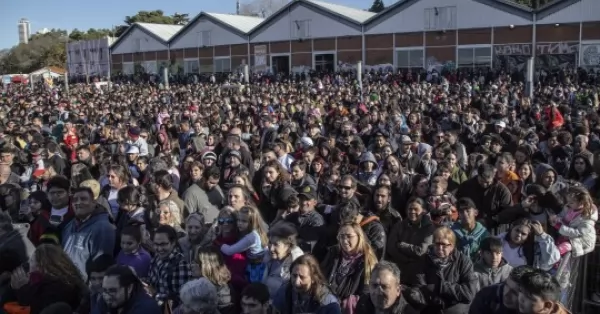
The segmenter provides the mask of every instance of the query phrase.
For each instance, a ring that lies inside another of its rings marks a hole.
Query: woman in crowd
[[[270,294],[274,296],[281,286],[288,283],[290,279],[290,266],[297,258],[303,255],[302,251],[297,245],[297,232],[294,226],[288,223],[279,223],[269,231],[269,251],[265,255],[264,262],[265,266],[263,282],[269,289]]]
[[[129,179],[129,174],[128,170],[124,167],[118,164],[111,164],[108,168],[107,178],[108,184],[102,190],[101,195],[107,199],[110,206],[111,212],[111,218],[116,219],[119,213],[118,194],[119,190],[127,186]]]
[[[308,313],[323,314],[341,314],[341,308],[338,300],[334,294],[330,290],[317,261],[312,255],[302,255],[292,263],[290,283],[282,286],[273,298],[273,306],[281,314]]]
[[[339,229],[337,237],[339,244],[330,248],[324,260],[321,264],[324,274],[331,289],[340,299],[343,313],[353,313],[355,307],[360,295],[366,292],[370,278],[371,272],[377,262],[377,258],[366,236],[358,224],[353,223],[349,224],[343,224]]]
[[[30,307],[30,314],[39,314],[48,306],[57,302],[65,302],[74,309],[78,308],[81,302],[86,295],[88,290],[86,285],[79,271],[59,245],[47,244],[41,244],[36,249],[29,262],[29,273],[22,267],[17,268],[11,275],[11,287],[16,291],[19,304]]]
[[[158,205],[159,225],[166,225],[174,228],[177,232],[179,238],[185,237],[185,230],[181,226],[182,224],[181,213],[179,208],[175,202],[171,200],[162,200]]]
[[[263,219],[268,223],[272,222],[277,217],[285,210],[285,205],[288,197],[296,193],[289,183],[288,174],[277,160],[272,160],[267,162],[263,168],[263,180],[259,194],[262,201],[260,206]]]
[[[199,248],[210,246],[212,238],[210,238],[209,229],[205,224],[204,216],[200,213],[191,213],[187,218],[185,222],[185,227],[186,235],[178,240],[179,245],[186,260],[192,262],[194,254]]]
[[[407,203],[406,218],[391,228],[388,238],[386,250],[388,258],[387,259],[395,263],[401,269],[401,282],[405,285],[416,285],[418,281],[416,275],[420,267],[422,258],[426,253],[428,248],[432,243],[432,238],[435,227],[432,223],[430,218],[427,214],[424,201],[419,198],[413,198]]]
[[[419,275],[423,285],[419,288],[424,297],[425,307],[420,313],[427,314],[439,313],[448,314],[462,314],[468,312],[470,302],[472,301],[478,288],[478,279],[473,270],[473,266],[470,258],[456,249],[456,237],[454,232],[450,228],[444,227],[440,227],[433,232],[433,244],[427,248],[427,252],[422,259],[422,268]]]
[[[229,206],[225,206],[219,213],[217,220],[217,225],[214,230],[215,234],[213,245],[220,250],[223,244],[233,244],[237,242],[239,238],[239,232],[237,226],[236,210]],[[247,263],[246,255],[239,253],[231,255],[223,255],[225,263],[230,271],[232,276],[232,282],[235,288],[240,291],[247,283],[245,274]]]
[[[218,309],[221,314],[234,314],[238,312],[237,302],[239,301],[235,295],[235,291],[231,283],[231,273],[225,264],[222,256],[218,249],[211,247],[198,249],[195,255],[195,259],[191,264],[193,275],[197,278],[206,278],[214,285],[217,291],[217,299]]]
[[[514,222],[508,232],[497,235],[503,241],[503,255],[510,266],[515,267],[526,265],[545,270],[550,270],[560,259],[560,253],[552,237],[544,231],[542,224],[538,221],[527,218],[521,218]]]

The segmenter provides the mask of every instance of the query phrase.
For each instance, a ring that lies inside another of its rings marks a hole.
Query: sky
[[[70,31],[76,28],[80,30],[86,30],[90,28],[110,28],[114,26],[123,24],[124,16],[135,15],[138,11],[162,9],[168,16],[174,13],[188,13],[191,19],[202,11],[217,13],[234,13],[236,0],[220,0],[216,1],[202,0],[173,0],[169,1],[159,0],[108,0],[92,1],[70,0],[30,0],[21,2],[8,0],[0,0],[0,28],[2,32],[0,39],[0,49],[10,48],[18,43],[18,21],[23,17],[30,21],[32,34],[44,28],[53,28],[66,29]],[[335,3],[352,7],[365,9],[371,6],[373,0],[325,0],[328,2]],[[240,0],[243,2],[252,0]],[[388,0],[386,4],[392,2]]]

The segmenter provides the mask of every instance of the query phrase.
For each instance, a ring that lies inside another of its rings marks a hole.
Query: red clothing
[[[76,148],[79,142],[77,135],[71,132],[70,132],[66,134],[65,133],[63,140],[64,143],[70,151],[70,160],[75,162],[76,158]]]
[[[246,277],[247,257],[242,253],[237,253],[230,256],[223,254],[224,261],[227,267],[231,273],[231,282],[234,287],[238,291],[242,291],[244,287],[248,284]],[[218,237],[214,242],[214,244],[220,251],[221,245],[226,244],[232,245],[237,242],[238,238],[230,238]]]

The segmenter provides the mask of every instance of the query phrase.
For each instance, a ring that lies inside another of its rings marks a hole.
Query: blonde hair
[[[181,215],[179,208],[176,203],[172,200],[162,200],[158,205],[158,207],[159,211],[161,207],[164,206],[168,208],[170,213],[170,224],[172,227],[177,226],[181,226],[182,222]]]
[[[433,239],[445,239],[449,241],[453,246],[456,246],[456,236],[454,232],[449,228],[445,226],[444,226],[437,228],[433,233]]]
[[[237,215],[243,214],[248,215],[249,229],[248,233],[252,231],[256,231],[261,239],[261,243],[262,247],[267,247],[269,242],[267,232],[263,227],[265,224],[259,211],[254,207],[249,206],[245,206],[241,208]]]
[[[342,228],[347,227],[351,228],[357,235],[358,239],[357,247],[357,251],[363,254],[364,258],[364,280],[365,284],[369,283],[373,270],[378,261],[376,256],[368,240],[366,235],[363,231],[359,224],[353,223],[345,223],[340,226],[338,233],[341,232]]]

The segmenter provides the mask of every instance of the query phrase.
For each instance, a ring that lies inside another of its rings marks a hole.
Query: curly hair
[[[67,254],[63,251],[61,247],[53,244],[42,244],[36,248],[33,257],[33,261],[35,262],[37,270],[45,276],[62,282],[68,285],[78,287],[80,291],[87,291],[87,286],[78,268],[73,263]]]

